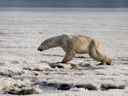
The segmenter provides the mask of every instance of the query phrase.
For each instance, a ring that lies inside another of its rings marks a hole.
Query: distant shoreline
[[[61,8],[57,7],[59,8],[51,7],[0,7],[0,11],[38,11],[36,12],[40,11],[38,12],[43,11],[41,12],[46,11],[72,11],[72,12],[77,11],[80,12],[78,11],[83,12],[81,11],[86,12],[128,12],[128,8],[63,8],[59,7]]]

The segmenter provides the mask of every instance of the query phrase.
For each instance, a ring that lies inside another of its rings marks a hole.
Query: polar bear
[[[61,35],[49,38],[42,42],[38,48],[38,51],[42,51],[50,49],[48,48],[60,47],[64,50],[65,54],[65,55],[62,61],[60,62],[62,63],[66,63],[71,60],[72,60],[72,59],[75,55],[76,54],[89,54],[89,56],[93,58],[95,60],[99,62],[101,63],[99,64],[105,64],[110,65],[112,63],[112,59],[104,54],[103,48],[103,44],[99,41],[90,37],[81,35],[71,35],[63,34]]]

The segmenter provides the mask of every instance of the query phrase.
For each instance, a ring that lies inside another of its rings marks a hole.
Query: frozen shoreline
[[[107,13],[112,14],[113,14],[113,11],[115,15],[116,13],[119,14],[119,13],[124,14],[128,12],[128,8],[54,8],[50,7],[52,8],[48,7],[0,7],[0,11],[3,12],[10,12],[8,11],[13,12],[36,12],[34,13],[42,12],[40,13],[44,12],[48,13],[49,12],[60,12],[65,13],[63,12],[71,13],[69,12],[73,13],[77,13],[75,12],[80,13],[86,12],[89,13],[96,14],[97,12],[100,13],[109,14]]]
[[[59,96],[86,96],[92,96],[96,95],[103,96],[118,96],[127,95],[128,91],[128,80],[127,73],[128,67],[127,63],[128,59],[128,37],[127,39],[128,33],[128,16],[127,12],[124,14],[119,12],[115,13],[109,12],[101,12],[97,13],[92,11],[92,14],[78,12],[62,11],[55,11],[57,12],[51,11],[44,12],[14,11],[0,11],[0,54],[1,52],[0,59],[0,78],[1,76],[0,83],[1,85],[0,90],[4,91],[2,88],[6,87],[6,91],[9,91],[12,85],[16,90],[22,90],[17,86],[26,85],[30,86],[22,87],[30,90],[31,85],[36,82],[42,82],[46,81],[46,83],[53,82],[51,83],[57,87],[66,83],[70,84],[65,86],[68,86],[73,83],[75,86],[81,83],[85,86],[86,84],[90,84],[96,87],[98,89],[91,91],[86,88],[69,88],[69,90],[64,91],[60,90],[56,90],[56,87],[52,89],[52,88],[48,86],[36,85],[39,87],[38,91],[41,89],[42,92],[36,95],[43,96]],[[64,54],[63,50],[60,48],[51,49],[42,53],[37,51],[37,48],[42,41],[47,38],[53,36],[65,33],[78,34],[88,35],[95,38],[103,40],[105,43],[106,49],[108,54],[112,55],[113,59],[113,65],[109,66],[105,65],[101,66],[96,66],[97,63],[86,55],[84,55],[85,59],[83,58],[75,58],[70,62],[79,66],[79,69],[70,69],[70,65],[68,66],[62,64],[63,68],[53,68],[49,65],[59,61],[63,58]],[[102,84],[110,84],[108,85],[115,88],[103,91],[101,87]],[[125,87],[119,87],[123,85]],[[60,85],[55,85],[59,83]]]

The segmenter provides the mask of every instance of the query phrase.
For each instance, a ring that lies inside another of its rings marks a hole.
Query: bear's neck
[[[61,39],[63,38],[59,37],[53,37],[55,38],[51,38],[51,39],[48,45],[46,45],[50,48],[59,47],[61,47]]]

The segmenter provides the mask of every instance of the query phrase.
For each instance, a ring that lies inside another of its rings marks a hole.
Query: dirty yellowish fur
[[[103,45],[104,44],[99,41],[95,39],[92,39],[91,37],[80,35],[70,35],[64,34],[62,35],[61,35],[49,38],[42,42],[40,46],[38,48],[39,52],[40,51],[48,50],[49,48],[60,47],[65,51],[65,55],[63,61],[62,59],[62,63],[66,63],[71,60],[72,60],[72,59],[75,55],[76,54],[89,54],[89,56],[93,58],[95,60],[102,63],[99,64],[106,64],[110,65],[112,61],[112,59],[104,54]]]

